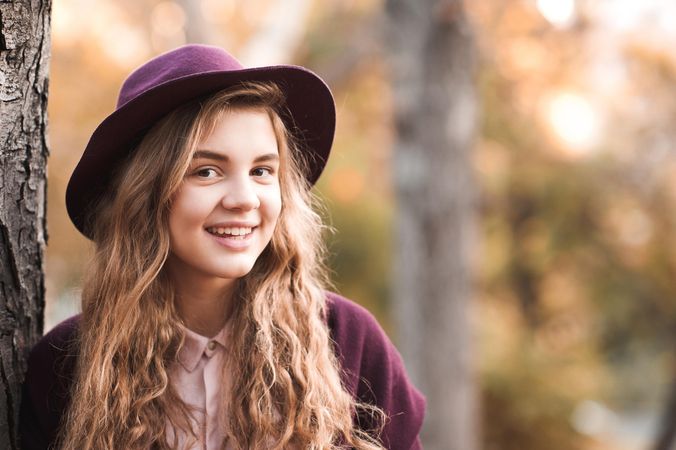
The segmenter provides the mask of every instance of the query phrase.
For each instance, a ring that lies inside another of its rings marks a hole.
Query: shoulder
[[[69,363],[73,363],[77,356],[77,341],[80,319],[80,315],[76,315],[60,323],[40,339],[40,340],[32,349],[29,358],[28,365],[28,369],[26,381],[37,383],[36,386],[42,386],[47,385],[54,381],[51,377],[53,375],[60,377],[70,375],[61,371],[68,369]]]
[[[398,359],[398,354],[373,315],[368,310],[352,301],[332,292],[327,292],[327,321],[335,347],[336,354],[341,362],[345,373],[353,376],[346,377],[347,386],[354,391],[360,375],[365,371],[369,371],[379,365],[393,363],[392,359]]]
[[[55,327],[36,344],[31,351],[28,362],[28,368],[24,382],[22,399],[20,429],[23,449],[36,449],[47,448],[54,438],[69,399],[69,393],[77,356],[77,338],[80,320],[80,316],[76,315],[62,322]]]
[[[76,339],[79,327],[81,316],[77,314],[59,323],[40,339],[31,351],[31,358],[55,353],[59,354],[66,350]]]
[[[344,297],[332,292],[327,292],[327,321],[334,338],[340,338],[341,342],[358,344],[362,343],[362,340],[369,335],[379,335],[384,334],[380,326],[374,316],[366,309],[362,306]]]
[[[327,323],[335,346],[335,350],[344,370],[352,375],[348,381],[348,387],[354,389],[354,383],[359,381],[359,376],[379,374],[383,369],[404,371],[402,360],[398,352],[375,318],[368,310],[352,301],[332,292],[327,292]]]
[[[425,409],[425,399],[409,379],[400,354],[370,312],[350,300],[327,291],[327,321],[335,347],[335,351],[343,369],[343,380],[349,391],[362,402],[374,404],[383,409],[389,418],[381,436],[386,448],[408,450],[416,447]]]

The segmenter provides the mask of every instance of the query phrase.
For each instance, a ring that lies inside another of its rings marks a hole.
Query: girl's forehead
[[[193,158],[207,158],[225,161],[236,159],[240,157],[257,159],[265,155],[279,154],[278,145],[278,137],[269,114],[265,109],[239,109],[228,111],[216,117],[210,130],[198,141]]]
[[[269,128],[273,129],[271,111],[262,107],[225,107],[219,110],[211,112],[208,116],[202,119],[200,136],[199,134],[198,138],[201,143],[219,135],[218,133],[228,132],[238,128],[244,124],[251,128],[265,129]]]

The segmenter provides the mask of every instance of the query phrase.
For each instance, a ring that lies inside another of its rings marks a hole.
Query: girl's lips
[[[206,233],[212,238],[220,245],[229,249],[234,250],[244,250],[249,247],[253,238],[256,228],[253,228],[250,233],[242,235],[227,235],[221,236],[208,232],[210,231],[205,230]]]

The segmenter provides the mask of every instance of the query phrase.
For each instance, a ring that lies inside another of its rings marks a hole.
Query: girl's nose
[[[260,200],[255,189],[254,182],[248,177],[238,177],[231,179],[231,183],[227,183],[226,190],[222,198],[221,203],[226,209],[247,211],[248,210],[257,209],[260,205]]]

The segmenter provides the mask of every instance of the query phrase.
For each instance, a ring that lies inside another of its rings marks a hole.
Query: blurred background
[[[486,450],[657,449],[660,424],[676,421],[668,403],[676,400],[676,155],[676,3],[669,0],[474,0],[465,4],[477,52],[476,86],[480,113],[472,154],[472,168],[478,189],[472,308],[473,361],[481,406],[481,448]],[[384,4],[379,0],[176,0],[56,0],[53,5],[51,74],[49,103],[50,137],[46,329],[78,310],[80,276],[90,254],[90,244],[72,227],[64,208],[65,185],[93,130],[113,109],[123,77],[148,58],[189,41],[222,45],[247,65],[297,63],[318,72],[334,90],[338,114],[337,134],[331,160],[316,189],[327,205],[327,219],[336,231],[328,237],[336,289],[372,310],[396,343],[398,331],[391,313],[394,201],[392,182],[392,150],[396,137],[393,116],[393,89],[383,40]]]

